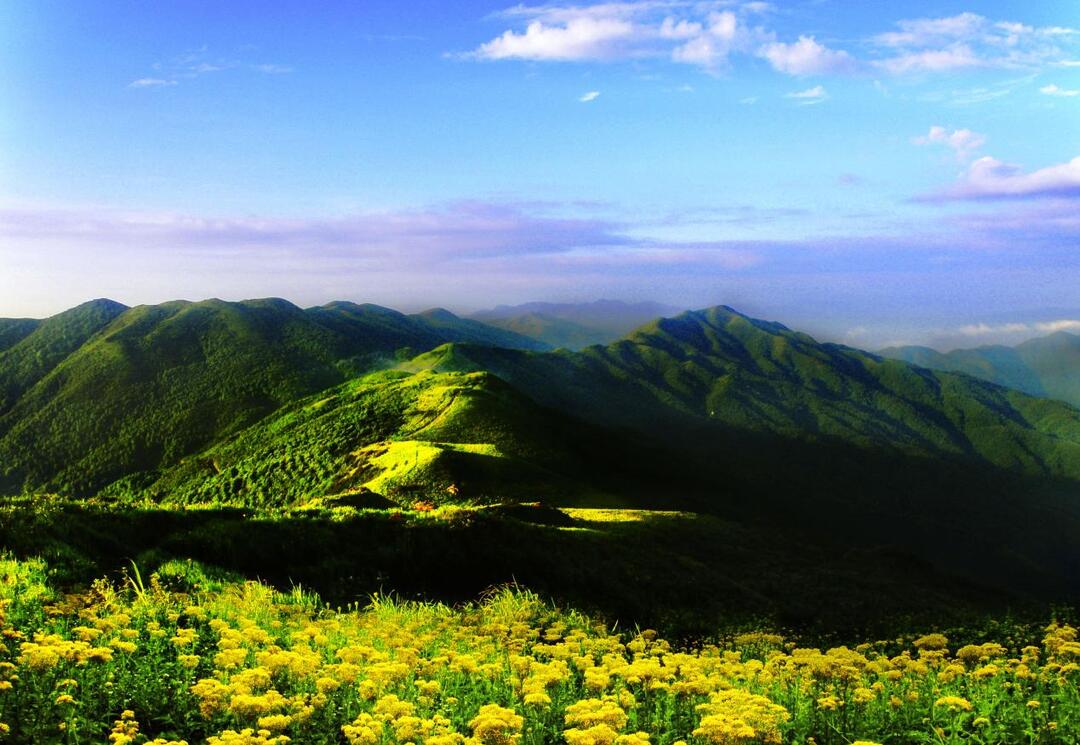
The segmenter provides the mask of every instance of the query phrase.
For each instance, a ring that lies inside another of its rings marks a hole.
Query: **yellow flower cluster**
[[[36,610],[17,611],[12,602],[19,587],[0,588],[0,710],[4,720],[25,730],[9,733],[10,740],[47,741],[62,730],[68,742],[81,742],[79,732],[107,733],[110,745],[179,745],[194,732],[155,729],[163,722],[192,722],[208,745],[275,745],[346,740],[350,745],[515,745],[531,742],[564,742],[568,745],[770,745],[786,742],[900,742],[915,730],[927,741],[1009,743],[1025,732],[1041,743],[1066,743],[1080,712],[1080,644],[1074,627],[1055,623],[1028,647],[1009,640],[960,645],[953,654],[945,634],[822,650],[789,644],[777,634],[752,631],[725,643],[678,650],[649,630],[627,639],[578,614],[556,611],[528,593],[505,592],[463,609],[376,599],[369,608],[334,612],[302,596],[279,594],[261,584],[245,583],[196,597],[159,591],[133,596],[97,584],[92,593],[49,603],[47,591],[18,595],[38,598]],[[79,702],[108,702],[96,726],[88,722],[90,706]],[[41,720],[41,732],[24,729]]]

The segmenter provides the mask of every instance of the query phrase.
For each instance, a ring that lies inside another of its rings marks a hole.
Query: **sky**
[[[0,316],[45,316],[98,296],[138,305],[174,299],[284,297],[304,307],[342,298],[411,310],[441,305],[462,312],[527,301],[650,300],[691,308],[721,304],[862,348],[917,342],[943,348],[1015,341],[1057,330],[1080,331],[1080,6],[1075,1],[866,3],[856,0],[693,1],[671,0],[530,5],[495,2],[177,2],[14,0],[0,4]]]

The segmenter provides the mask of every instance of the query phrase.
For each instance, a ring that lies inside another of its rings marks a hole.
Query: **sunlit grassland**
[[[187,743],[421,745],[629,745],[815,743],[1073,743],[1080,724],[1080,646],[1075,628],[1053,622],[1041,630],[1010,624],[917,635],[824,650],[799,645],[765,629],[683,645],[669,644],[651,630],[616,633],[583,613],[557,608],[520,588],[493,592],[480,601],[454,607],[375,596],[362,604],[334,609],[299,587],[285,594],[259,583],[217,578],[193,562],[169,562],[147,577],[133,564],[123,581],[99,581],[78,594],[64,594],[50,586],[43,561],[0,559],[0,723],[7,741],[43,743]]]

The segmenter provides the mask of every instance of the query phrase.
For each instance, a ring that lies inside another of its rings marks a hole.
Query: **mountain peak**
[[[445,308],[439,307],[435,307],[416,314],[418,316],[429,320],[438,321],[455,321],[460,320],[458,316]]]

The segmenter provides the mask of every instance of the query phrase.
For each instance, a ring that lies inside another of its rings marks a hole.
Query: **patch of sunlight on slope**
[[[647,522],[663,519],[684,518],[688,519],[695,517],[694,513],[686,512],[662,510],[618,509],[598,508],[575,508],[565,507],[560,509],[575,520],[586,522],[605,523]]]
[[[420,481],[427,481],[441,458],[448,452],[468,453],[500,458],[505,456],[494,445],[484,444],[464,444],[408,440],[376,444],[362,449],[355,454],[359,457],[368,456],[365,460],[366,465],[379,470],[375,477],[365,482],[362,486],[377,493],[384,493],[395,485]]]

